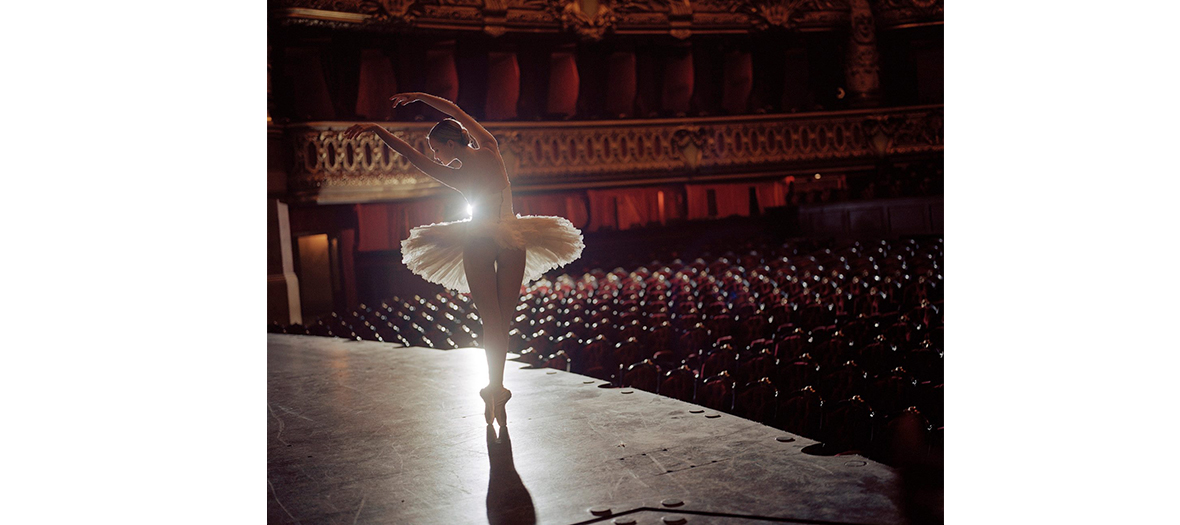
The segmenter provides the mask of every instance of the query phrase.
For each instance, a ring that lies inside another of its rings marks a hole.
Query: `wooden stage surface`
[[[507,407],[508,426],[486,426],[477,390],[486,384],[486,363],[481,349],[438,350],[310,336],[268,334],[267,437],[268,522],[277,523],[517,524],[632,523],[725,523],[899,524],[905,521],[900,511],[897,473],[891,468],[859,456],[815,456],[800,452],[814,441],[724,413],[634,389],[599,388],[601,380],[549,369],[529,369],[510,359],[504,381],[514,394]]]

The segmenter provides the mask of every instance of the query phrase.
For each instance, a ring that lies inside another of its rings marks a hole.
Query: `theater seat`
[[[705,357],[701,365],[700,372],[700,376],[708,378],[718,374],[723,371],[728,371],[731,375],[736,372],[737,362],[737,354],[730,347],[726,346],[714,351]]]
[[[824,395],[825,399],[842,400],[864,393],[868,375],[853,361],[848,361],[844,365],[832,372],[821,377],[819,383],[819,391]]]
[[[915,391],[917,383],[912,376],[901,367],[897,367],[893,370],[874,379],[868,387],[865,397],[883,417],[892,417],[913,404]]]
[[[793,359],[778,359],[775,372],[772,378],[781,392],[795,392],[805,387],[818,387],[820,368],[818,364],[813,360],[809,354],[803,354]]]
[[[716,375],[706,379],[697,391],[696,402],[698,404],[716,410],[730,412],[733,406],[733,381],[728,372],[722,371]]]
[[[769,424],[773,421],[776,407],[775,403],[778,391],[767,377],[745,384],[735,397],[734,413],[738,416],[765,424]]]
[[[882,434],[874,444],[874,458],[894,467],[905,467],[917,464],[925,459],[930,452],[932,426],[916,407],[908,407],[890,420],[883,430]]]
[[[840,454],[855,453],[868,456],[870,452],[875,414],[869,404],[859,396],[854,397],[835,403],[826,412],[821,432],[824,454]]]
[[[622,378],[622,386],[635,388],[653,393],[657,393],[659,384],[659,369],[649,358],[628,367]]]
[[[694,398],[697,376],[689,366],[683,366],[670,370],[666,373],[659,387],[658,392],[661,395],[687,402],[692,402]]]
[[[774,426],[788,432],[814,439],[819,439],[823,417],[823,399],[813,387],[806,387],[779,398]]]

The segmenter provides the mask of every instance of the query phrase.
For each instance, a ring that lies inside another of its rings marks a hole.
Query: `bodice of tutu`
[[[515,218],[511,196],[511,186],[509,185],[498,193],[488,193],[480,196],[471,203],[474,207],[472,218],[473,221],[482,222],[498,222]]]

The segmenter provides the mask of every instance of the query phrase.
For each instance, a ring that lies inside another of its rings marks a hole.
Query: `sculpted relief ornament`
[[[544,8],[557,20],[559,20],[564,30],[573,32],[584,40],[595,41],[601,40],[605,35],[613,30],[619,18],[611,2],[605,0],[597,2],[597,6],[592,6],[594,13],[586,13],[583,4],[594,4],[583,0],[550,0]]]
[[[361,12],[370,15],[376,22],[396,22],[413,23],[422,13],[422,4],[417,0],[361,0]]]
[[[824,25],[832,19],[847,15],[848,3],[843,0],[728,0],[727,5],[729,12],[740,13],[749,16],[757,29],[762,30],[772,27],[791,29],[801,25]]]

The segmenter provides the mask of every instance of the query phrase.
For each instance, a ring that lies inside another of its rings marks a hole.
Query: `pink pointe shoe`
[[[480,396],[485,402],[485,421],[490,425],[495,420],[499,421],[502,426],[506,424],[506,414],[504,410],[506,402],[510,399],[512,394],[510,390],[501,387],[500,392],[492,393],[490,387],[485,387],[479,391]]]

